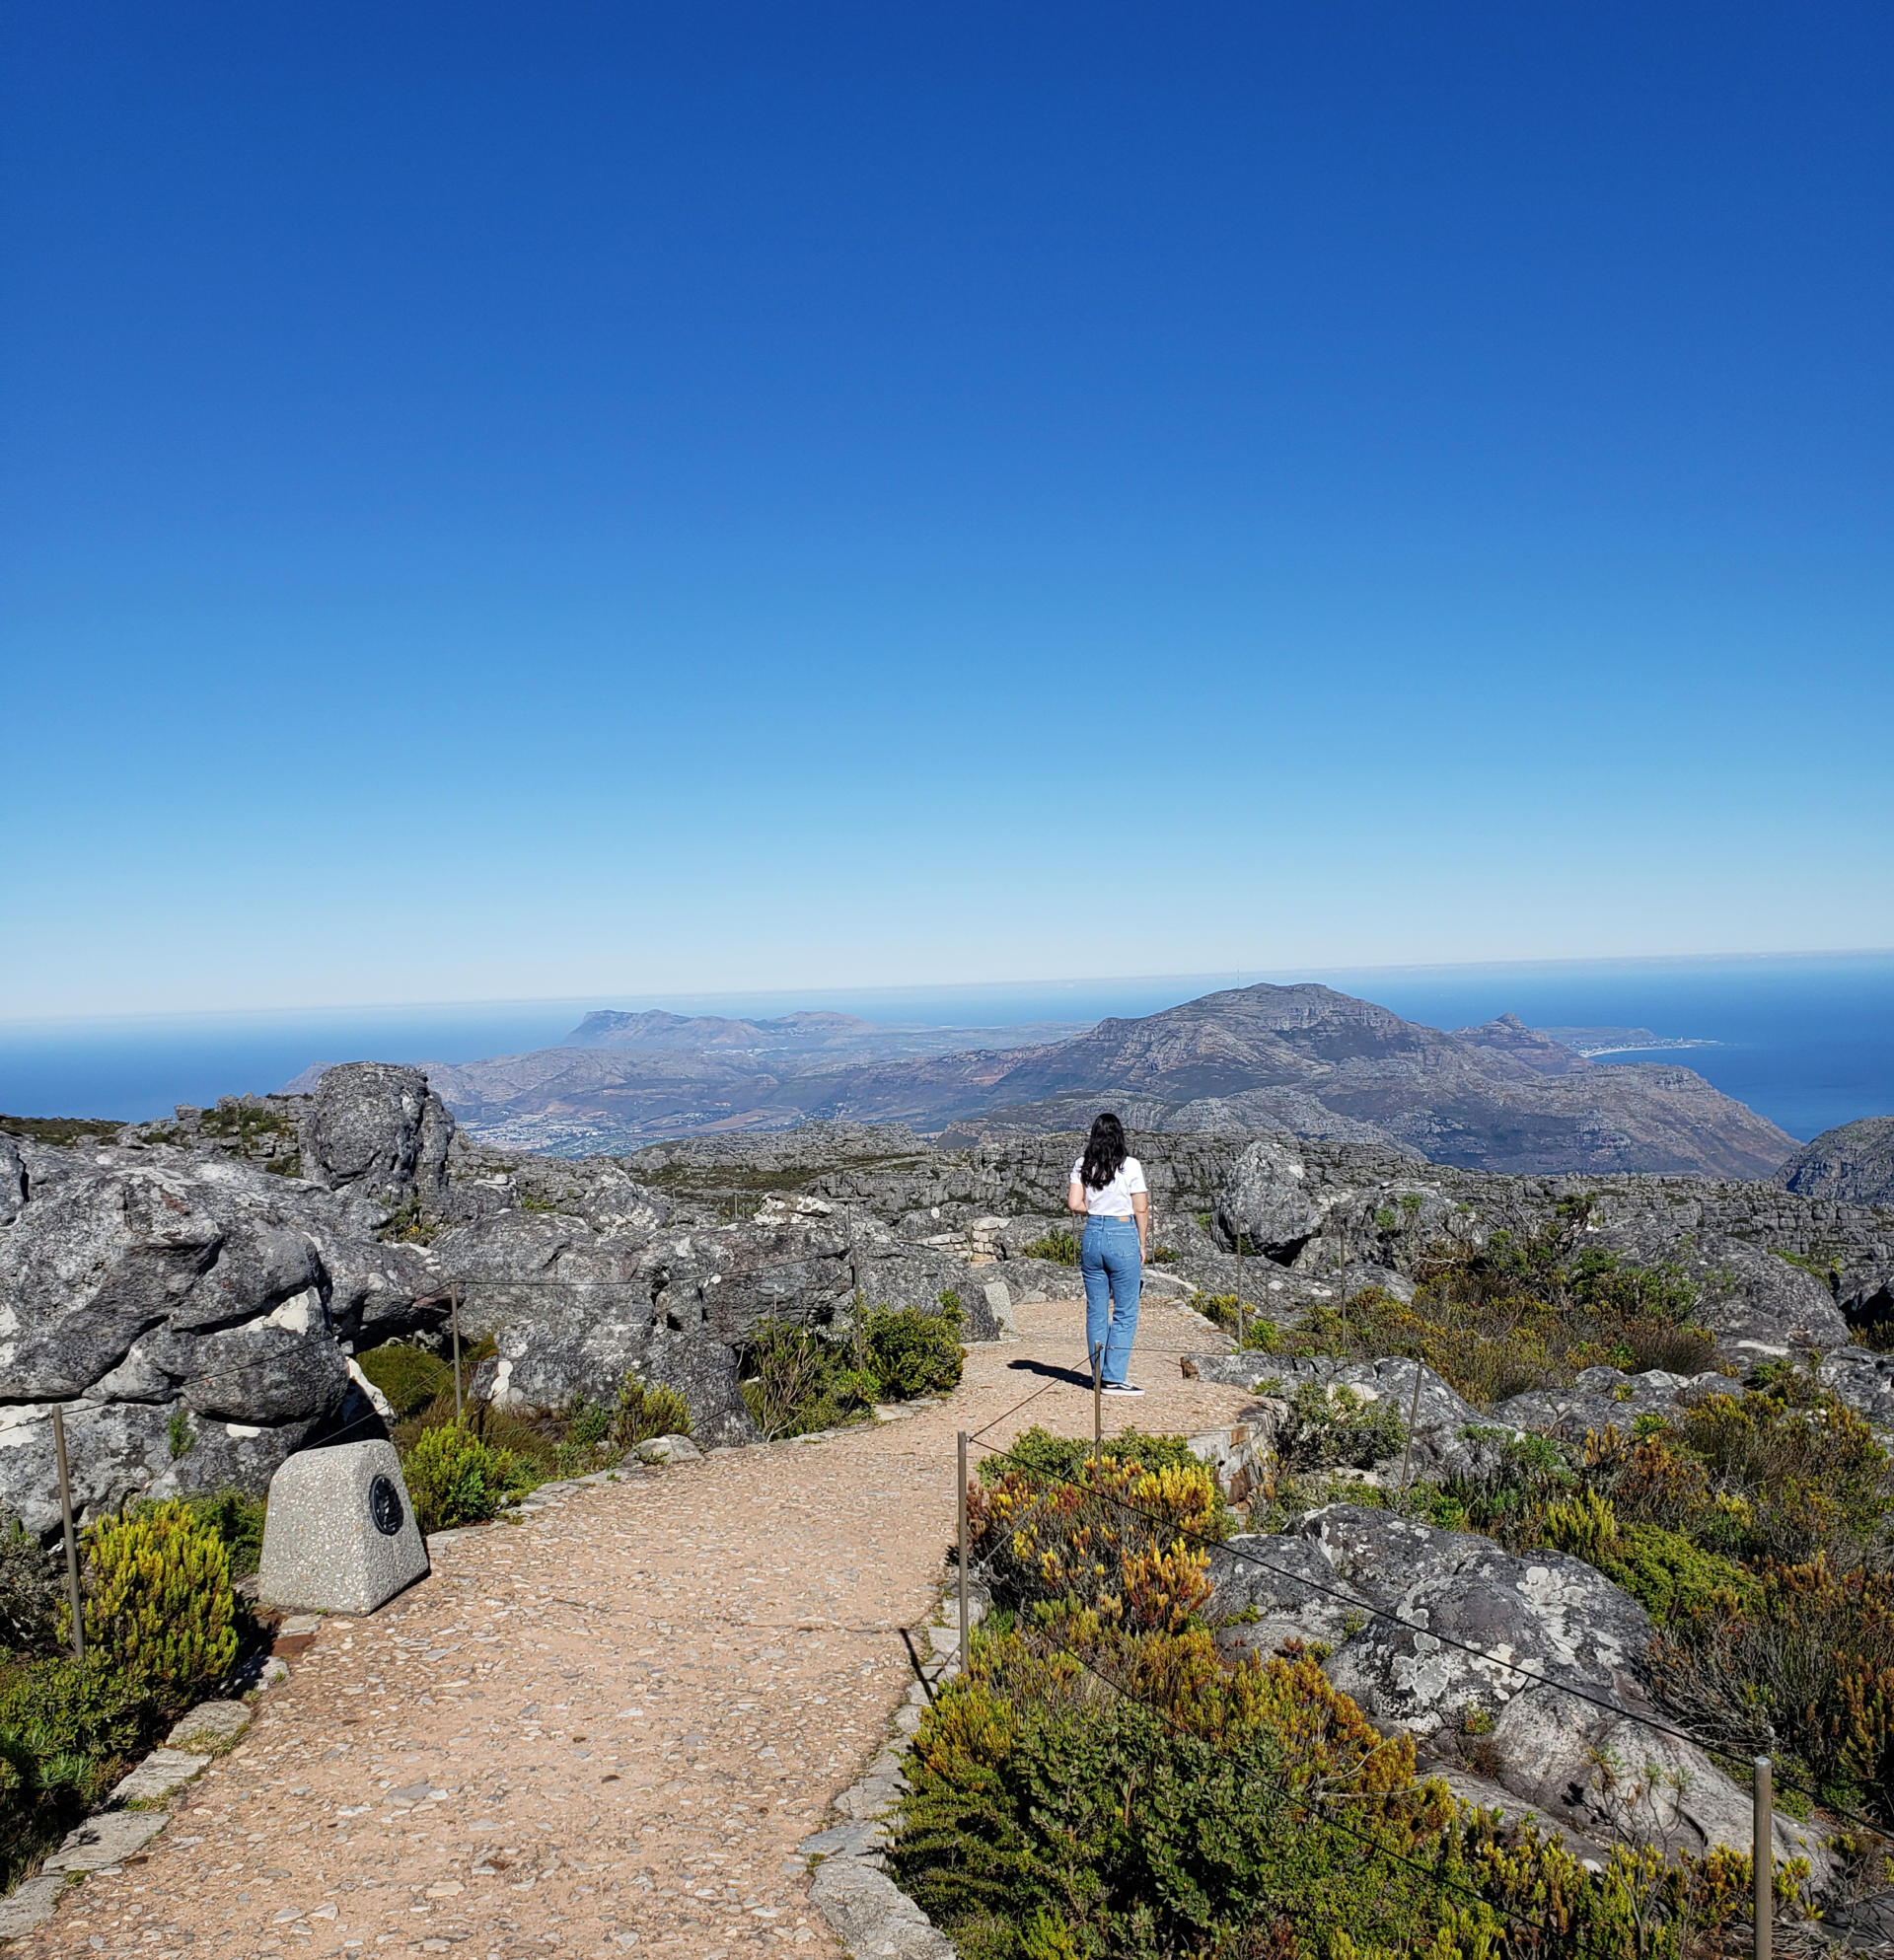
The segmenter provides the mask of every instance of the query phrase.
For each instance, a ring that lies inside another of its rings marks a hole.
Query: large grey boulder
[[[306,1179],[394,1209],[413,1199],[425,1213],[438,1213],[446,1198],[446,1166],[454,1132],[454,1120],[419,1069],[370,1061],[331,1066],[323,1073],[301,1125],[302,1174]]]
[[[0,1233],[0,1497],[36,1534],[53,1530],[59,1516],[46,1403],[64,1403],[75,1498],[91,1514],[130,1497],[236,1485],[258,1491],[281,1460],[337,1418],[349,1394],[349,1378],[328,1315],[328,1276],[315,1243],[284,1216],[276,1200],[286,1182],[223,1161],[105,1150],[35,1181],[31,1199]]]
[[[1588,1565],[1563,1554],[1539,1551],[1517,1559],[1482,1535],[1436,1530],[1380,1510],[1334,1504],[1297,1519],[1283,1535],[1231,1539],[1212,1553],[1213,1615],[1256,1611],[1254,1623],[1226,1628],[1220,1638],[1231,1649],[1269,1653],[1292,1637],[1330,1643],[1329,1676],[1383,1729],[1409,1732],[1430,1747],[1447,1746],[1474,1710],[1491,1725],[1482,1742],[1483,1775],[1597,1842],[1619,1832],[1700,1851],[1714,1844],[1747,1851],[1751,1834],[1751,1801],[1700,1750],[1676,1739],[1645,1688],[1640,1665],[1652,1629],[1643,1608]],[[1821,1840],[1778,1812],[1777,1856],[1811,1855],[1819,1884],[1830,1864]],[[1598,1774],[1600,1758],[1620,1768],[1616,1788]]]
[[[1894,1433],[1894,1353],[1874,1351],[1849,1344],[1826,1356],[1819,1366],[1819,1380],[1877,1428]]]
[[[1251,1142],[1231,1167],[1214,1205],[1214,1215],[1220,1230],[1234,1244],[1239,1234],[1252,1250],[1286,1264],[1320,1228],[1325,1210],[1313,1197],[1306,1163],[1292,1139],[1268,1134]]]

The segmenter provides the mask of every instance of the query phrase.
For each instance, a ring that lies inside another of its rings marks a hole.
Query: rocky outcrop
[[[1428,1752],[1451,1752],[1470,1726],[1481,1730],[1480,1774],[1596,1843],[1623,1835],[1700,1851],[1712,1845],[1749,1850],[1751,1802],[1698,1748],[1676,1740],[1645,1687],[1640,1664],[1652,1629],[1643,1608],[1591,1567],[1566,1555],[1542,1551],[1516,1559],[1483,1536],[1432,1529],[1381,1510],[1333,1504],[1300,1517],[1280,1536],[1233,1538],[1212,1554],[1213,1615],[1256,1614],[1219,1636],[1229,1648],[1269,1654],[1292,1638],[1329,1645],[1328,1674],[1381,1728],[1412,1732]],[[1822,1840],[1778,1812],[1777,1856],[1811,1855],[1818,1884],[1830,1866]],[[1622,1766],[1615,1783],[1599,1775],[1601,1758]]]
[[[1628,1435],[1640,1416],[1666,1415],[1715,1394],[1740,1394],[1740,1383],[1712,1370],[1692,1376],[1654,1369],[1632,1374],[1605,1365],[1582,1370],[1571,1387],[1527,1392],[1494,1405],[1484,1419],[1494,1424],[1581,1443],[1588,1434],[1613,1427]]]
[[[302,1176],[320,1185],[394,1208],[413,1201],[423,1213],[438,1213],[446,1198],[446,1163],[454,1129],[453,1118],[420,1069],[361,1061],[329,1068],[322,1075],[301,1125]]]
[[[1788,1158],[1775,1173],[1775,1180],[1791,1193],[1807,1198],[1832,1199],[1875,1208],[1894,1209],[1894,1116],[1860,1120],[1826,1130]]]
[[[35,1532],[50,1532],[60,1516],[46,1404],[63,1403],[76,1499],[89,1513],[112,1507],[134,1494],[211,1488],[226,1483],[260,1490],[283,1458],[340,1420],[352,1389],[336,1334],[336,1285],[316,1237],[294,1218],[283,1182],[216,1160],[167,1153],[88,1152],[83,1167],[59,1162],[70,1153],[26,1147],[32,1197],[0,1234],[0,1498]],[[356,1273],[338,1305],[346,1317],[370,1291]]]
[[[1329,1356],[1292,1359],[1249,1352],[1192,1355],[1183,1360],[1185,1374],[1281,1399],[1291,1399],[1301,1383],[1317,1383],[1327,1390],[1346,1386],[1362,1404],[1387,1404],[1412,1441],[1371,1467],[1379,1480],[1394,1483],[1404,1466],[1411,1477],[1435,1481],[1473,1467],[1478,1458],[1463,1433],[1470,1427],[1489,1421],[1430,1368],[1403,1357],[1348,1361]]]

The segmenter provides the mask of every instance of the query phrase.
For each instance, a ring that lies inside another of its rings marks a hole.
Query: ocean
[[[1612,1063],[1655,1058],[1683,1063],[1803,1139],[1854,1118],[1894,1113],[1894,953],[1714,960],[1664,960],[1197,975],[948,987],[522,1002],[0,1024],[0,1112],[23,1116],[96,1116],[134,1121],[169,1115],[175,1103],[211,1104],[219,1094],[275,1090],[314,1063],[360,1059],[459,1061],[554,1045],[592,1008],[662,1006],[681,1012],[769,1016],[807,1007],[847,1011],[888,1026],[991,1027],[1142,1015],[1218,988],[1257,981],[1315,980],[1379,1002],[1407,1018],[1451,1030],[1512,1011],[1534,1026],[1645,1028],[1658,1037],[1711,1043],[1687,1051],[1600,1057]]]

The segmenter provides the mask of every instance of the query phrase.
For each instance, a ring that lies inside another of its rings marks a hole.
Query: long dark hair
[[[1082,1160],[1081,1175],[1084,1186],[1097,1190],[1105,1188],[1115,1179],[1129,1154],[1125,1129],[1117,1114],[1103,1113],[1096,1118],[1092,1125]]]

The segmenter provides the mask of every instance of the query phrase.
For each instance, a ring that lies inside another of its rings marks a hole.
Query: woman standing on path
[[[1068,1190],[1067,1210],[1086,1216],[1079,1259],[1086,1292],[1088,1364],[1102,1372],[1104,1394],[1127,1397],[1141,1395],[1143,1390],[1128,1380],[1129,1361],[1137,1324],[1142,1264],[1149,1251],[1149,1199],[1141,1165],[1129,1152],[1124,1126],[1116,1114],[1103,1113],[1094,1121],[1084,1153],[1074,1166]]]

